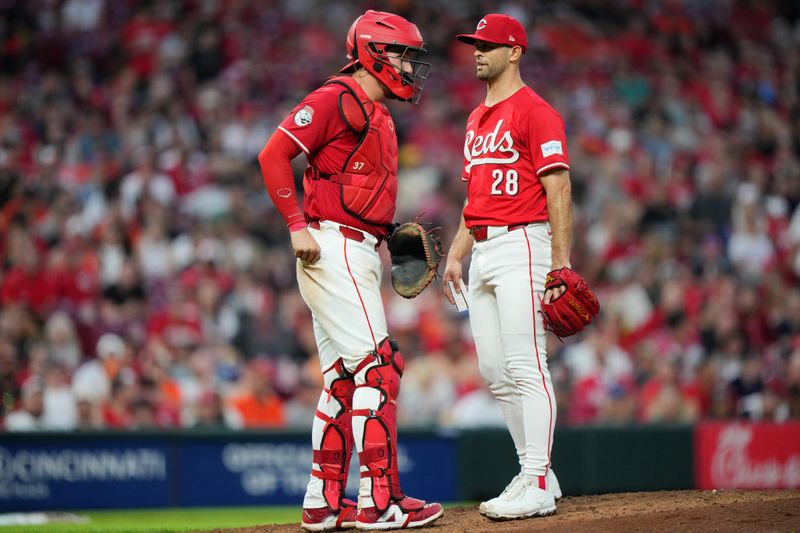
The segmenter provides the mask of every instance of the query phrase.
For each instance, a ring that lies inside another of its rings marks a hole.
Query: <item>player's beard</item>
[[[484,68],[480,69],[476,64],[476,75],[479,80],[486,81],[492,80],[502,73],[502,67],[499,65],[494,65],[490,63],[483,63]]]

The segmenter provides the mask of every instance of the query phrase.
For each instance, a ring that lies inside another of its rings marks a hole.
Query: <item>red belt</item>
[[[359,242],[363,242],[366,238],[366,236],[364,232],[354,229],[344,225],[339,225],[338,230],[345,238]],[[310,227],[318,230],[320,229],[320,225],[319,221],[312,221],[309,225]],[[377,240],[376,249],[380,243],[381,239],[376,237]]]
[[[488,230],[489,226],[475,226],[469,229],[472,236],[476,242],[480,242],[486,240],[488,237]],[[520,224],[510,225],[506,227],[509,232],[515,230],[520,229],[529,225],[531,223],[524,223]]]

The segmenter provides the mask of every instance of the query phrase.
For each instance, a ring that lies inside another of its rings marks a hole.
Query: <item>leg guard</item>
[[[316,468],[312,468],[311,475],[323,481],[323,497],[331,510],[336,511],[341,507],[347,480],[348,469],[353,446],[352,429],[352,403],[355,386],[352,374],[347,371],[341,358],[323,373],[325,386],[319,402],[314,426],[313,451],[313,462]],[[321,439],[315,438],[321,431]]]
[[[406,511],[421,509],[425,505],[424,501],[406,497],[400,487],[397,459],[396,406],[395,400],[398,396],[404,365],[403,358],[395,342],[387,338],[381,343],[376,351],[370,353],[356,369],[355,373],[356,389],[354,396],[354,427],[361,468],[362,488],[359,493],[362,498],[365,494],[364,483],[369,483],[369,496],[377,509],[384,512],[392,502]]]

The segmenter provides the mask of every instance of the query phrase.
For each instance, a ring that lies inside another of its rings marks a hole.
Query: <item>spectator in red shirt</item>
[[[38,255],[36,249],[32,246],[28,246],[20,250],[20,256],[17,263],[10,269],[4,279],[0,278],[0,303],[5,306],[14,305],[27,306],[39,316],[44,316],[57,304],[58,290],[53,280],[44,267],[42,257]]]
[[[172,21],[154,19],[153,8],[146,4],[137,6],[133,18],[122,31],[121,42],[123,43],[131,65],[140,78],[145,79],[152,74],[157,64],[161,41],[174,30]]]

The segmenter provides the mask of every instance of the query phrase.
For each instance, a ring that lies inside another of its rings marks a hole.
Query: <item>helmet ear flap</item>
[[[373,42],[369,42],[367,45],[372,53],[376,56],[381,59],[385,58],[385,45],[379,45]],[[373,64],[373,68],[376,73],[381,73],[385,65],[380,61],[375,61]]]

